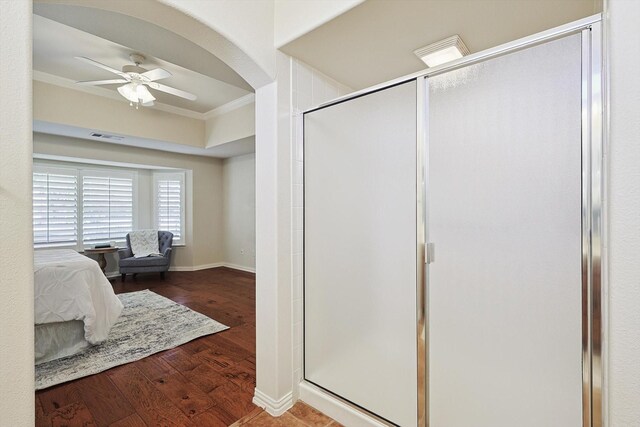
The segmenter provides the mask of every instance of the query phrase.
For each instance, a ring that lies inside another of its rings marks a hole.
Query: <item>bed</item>
[[[36,250],[34,254],[35,320],[35,363],[38,364],[74,354],[92,345],[100,344],[106,339],[111,328],[121,314],[123,306],[115,294],[111,285],[102,272],[97,262],[70,249],[54,249],[50,250]]]

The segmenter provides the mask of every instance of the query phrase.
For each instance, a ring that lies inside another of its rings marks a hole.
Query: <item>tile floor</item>
[[[280,417],[273,417],[261,409],[256,409],[246,416],[232,425],[232,427],[259,427],[332,427],[342,427],[342,425],[313,408],[300,401],[299,401],[288,411]]]

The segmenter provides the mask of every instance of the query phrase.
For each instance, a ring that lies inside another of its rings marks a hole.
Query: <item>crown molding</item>
[[[203,114],[203,118],[206,120],[215,117],[225,114],[255,102],[255,93],[250,93],[220,106],[209,111]]]

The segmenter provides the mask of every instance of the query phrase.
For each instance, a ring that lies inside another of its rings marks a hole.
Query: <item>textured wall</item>
[[[255,135],[255,102],[249,104],[218,116],[212,117],[206,120],[204,146],[211,147]]]
[[[610,63],[610,130],[609,233],[609,383],[609,427],[640,426],[640,111],[640,80],[637,73],[640,68],[640,51],[638,47],[638,24],[640,20],[640,2],[635,0],[610,0],[608,26],[610,38],[608,42]]]
[[[255,271],[255,154],[249,154],[225,159],[223,166],[223,220],[225,233],[224,240],[224,261],[230,265]]]
[[[0,425],[16,427],[34,425],[34,391],[33,304],[33,261],[31,219],[31,158],[32,152],[31,119],[31,47],[31,12],[32,4],[30,0],[0,1],[0,97],[3,101],[0,105],[0,224],[3,234],[0,243],[0,267],[2,271],[0,282],[0,383]]]

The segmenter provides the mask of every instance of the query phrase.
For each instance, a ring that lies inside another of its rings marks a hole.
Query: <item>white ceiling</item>
[[[102,38],[38,15],[34,15],[33,69],[37,71],[75,81],[109,79],[118,77],[113,74],[75,59],[74,56],[84,56],[120,70],[124,64],[133,64],[128,56],[137,50]],[[146,56],[146,60],[141,66],[147,69],[162,68],[172,73],[172,77],[161,80],[161,83],[193,93],[199,98],[195,102],[150,89],[159,103],[199,113],[205,113],[251,93],[243,88],[235,86],[158,58],[151,57],[145,52],[140,52]],[[116,89],[120,84],[100,86],[117,94]],[[123,102],[128,102],[123,98]]]
[[[456,34],[460,35],[467,47],[473,53],[595,14],[602,10],[602,0],[383,0],[368,0],[363,3],[299,38],[283,46],[281,50],[290,55],[298,58],[338,81],[354,89],[360,89],[423,70],[426,66],[413,54],[414,50]]]

